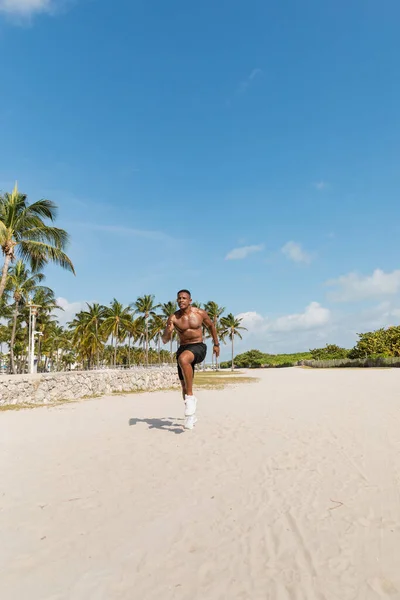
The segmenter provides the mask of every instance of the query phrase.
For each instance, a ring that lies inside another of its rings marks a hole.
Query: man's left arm
[[[213,350],[214,354],[218,357],[220,353],[220,347],[219,343],[216,329],[215,325],[211,319],[206,311],[203,311],[203,323],[210,333],[210,334],[213,339],[214,347],[213,345]]]

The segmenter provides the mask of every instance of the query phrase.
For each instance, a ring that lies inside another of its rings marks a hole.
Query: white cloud
[[[281,249],[282,253],[289,259],[295,262],[300,263],[310,263],[312,259],[311,255],[304,250],[300,244],[293,241],[288,241]]]
[[[351,273],[326,282],[326,285],[337,288],[329,294],[329,298],[333,301],[340,302],[350,302],[363,300],[376,297],[380,297],[394,295],[400,291],[400,270],[395,270],[390,273],[386,273],[380,269],[376,269],[370,276],[363,276],[356,273]]]
[[[76,313],[87,309],[87,303],[84,301],[69,302],[68,300],[62,297],[58,297],[56,300],[58,306],[59,306],[64,310],[55,310],[54,313],[61,325],[65,325],[75,317]]]
[[[266,328],[266,319],[256,312],[250,312],[241,313],[237,315],[237,319],[241,319],[241,325],[247,329],[249,333],[258,332]]]
[[[331,316],[330,310],[321,306],[318,302],[311,302],[302,313],[293,314],[280,317],[273,321],[269,327],[271,331],[279,332],[304,330],[308,330],[320,327],[327,324],[330,320]]]
[[[286,315],[273,319],[266,318],[256,312],[247,312],[238,314],[237,318],[243,319],[241,325],[247,328],[250,333],[259,333],[263,331],[280,332],[286,332],[304,330],[308,330],[320,327],[327,324],[331,318],[331,313],[329,309],[323,307],[317,302],[312,302],[305,308],[304,312]]]
[[[312,184],[315,189],[319,191],[322,191],[328,187],[328,183],[322,180],[315,182]]]
[[[324,346],[327,342],[332,340],[331,332],[335,323],[330,310],[322,306],[317,302],[311,302],[302,312],[285,315],[272,319],[263,316],[256,312],[243,312],[236,316],[242,320],[240,324],[248,329],[243,332],[243,340],[236,340],[236,352],[240,353],[252,348],[257,348],[264,352],[275,353],[287,353],[307,350],[310,348]],[[336,344],[336,337],[332,339]]]
[[[36,13],[45,12],[52,12],[55,7],[55,2],[52,0],[0,0],[0,12],[21,17],[28,17]]]
[[[265,245],[261,244],[259,245],[253,245],[236,248],[232,250],[226,255],[225,260],[239,260],[245,258],[251,254],[262,251]]]

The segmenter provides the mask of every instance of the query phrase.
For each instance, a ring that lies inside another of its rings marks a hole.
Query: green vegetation
[[[68,270],[74,272],[73,264],[64,251],[68,243],[69,236],[66,231],[48,224],[46,220],[52,223],[57,215],[57,207],[52,201],[43,199],[32,204],[28,204],[26,195],[19,193],[16,184],[13,191],[0,196],[0,244],[4,258],[0,287],[0,299],[5,291],[9,274],[9,266],[14,262],[17,255],[30,266],[32,272],[41,271],[48,262],[53,262]]]
[[[343,359],[348,357],[349,351],[334,344],[328,344],[323,348],[310,350],[311,358],[314,360],[322,360]]]
[[[291,354],[280,354],[276,355],[264,353],[254,349],[238,355],[234,359],[234,365],[239,368],[252,368],[285,367],[289,367],[297,365],[299,361],[304,360],[311,359],[311,353],[307,352]],[[221,368],[231,368],[231,361],[221,363]]]
[[[327,367],[400,367],[400,326],[391,326],[387,328],[381,328],[377,330],[358,334],[359,339],[353,349],[347,350],[334,345],[328,345],[324,348],[311,350],[311,355],[312,361],[305,361],[304,365],[318,368]]]
[[[263,353],[258,350],[251,350],[235,357],[234,363],[237,367],[246,368],[275,367],[306,366],[318,368],[341,367],[400,367],[400,326],[391,326],[386,329],[382,328],[375,331],[358,334],[359,339],[356,345],[350,350],[340,347],[334,344],[328,344],[324,347],[312,349],[308,352],[293,354],[284,354],[274,355]],[[221,364],[221,368],[229,368],[232,363],[228,361]]]
[[[400,326],[391,326],[387,328],[381,328],[372,332],[369,332],[358,334],[359,339],[355,347],[348,354],[349,358],[364,358],[370,356],[393,357],[400,357]]]
[[[378,357],[359,358],[349,359],[351,358],[336,359],[303,361],[302,364],[304,367],[321,368],[369,368],[376,367],[374,368],[400,367],[400,357],[390,357],[376,356]]]

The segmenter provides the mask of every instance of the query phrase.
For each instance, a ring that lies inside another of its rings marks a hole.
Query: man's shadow
[[[137,425],[139,423],[146,423],[149,429],[158,429],[163,431],[167,431],[175,434],[179,434],[184,433],[183,425],[177,425],[176,421],[183,421],[181,419],[170,420],[173,418],[142,418],[144,419],[136,418],[129,418],[129,426]]]

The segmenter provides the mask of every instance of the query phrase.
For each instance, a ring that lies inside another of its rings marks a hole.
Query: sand
[[[3,600],[361,600],[400,597],[400,370],[332,370],[280,369],[257,372],[261,381],[221,391],[200,391],[199,422],[194,431],[182,432],[181,401],[176,391],[97,399],[59,407],[0,413],[0,595]]]

